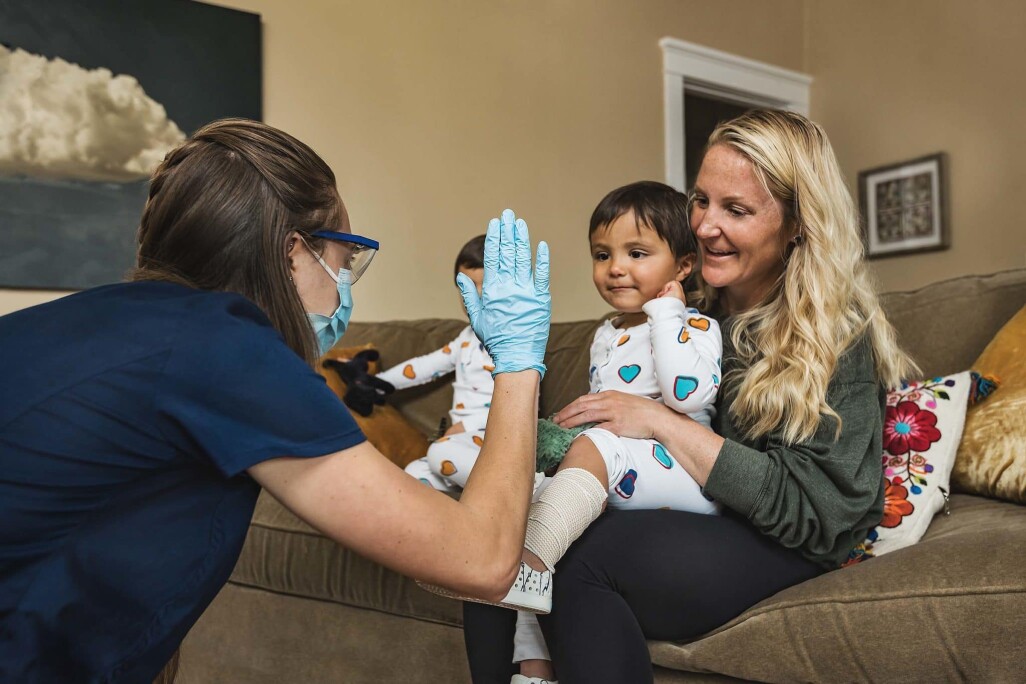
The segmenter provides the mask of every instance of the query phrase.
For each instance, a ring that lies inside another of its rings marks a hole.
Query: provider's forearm
[[[539,375],[535,370],[496,375],[494,391],[485,434],[485,441],[459,503],[475,513],[481,529],[477,536],[493,547],[497,557],[508,562],[512,584],[521,556],[535,470],[536,429]]]
[[[654,427],[654,436],[675,458],[680,464],[700,485],[704,486],[722,446],[724,439],[711,430],[684,415],[679,414],[667,408],[661,412],[661,418]]]
[[[486,440],[460,501],[455,501],[404,473],[367,442],[317,458],[272,458],[251,467],[248,472],[286,507],[327,536],[369,558],[399,572],[471,596],[493,600],[501,600],[515,580],[522,552],[528,508],[533,481],[539,376],[534,370],[498,375]]]

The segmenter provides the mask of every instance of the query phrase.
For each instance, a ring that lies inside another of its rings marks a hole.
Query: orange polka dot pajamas
[[[492,359],[469,325],[454,340],[434,352],[402,362],[380,373],[378,377],[392,384],[399,390],[427,383],[455,372],[452,407],[449,413],[452,426],[462,422],[465,431],[440,438],[430,446],[426,456],[408,465],[405,471],[441,491],[456,492],[465,486],[469,473],[477,459],[483,441],[494,385],[491,373],[494,368]]]

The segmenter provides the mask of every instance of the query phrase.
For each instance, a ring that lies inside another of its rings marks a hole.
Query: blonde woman
[[[693,193],[690,221],[701,248],[705,298],[724,329],[723,381],[712,432],[658,403],[611,391],[580,397],[557,414],[556,421],[568,427],[591,422],[622,436],[657,439],[727,512],[721,517],[674,511],[609,512],[593,524],[558,564],[552,615],[540,618],[561,682],[644,682],[653,678],[645,639],[681,640],[695,637],[725,622],[768,596],[847,562],[882,515],[883,496],[880,454],[885,386],[894,385],[912,369],[880,309],[863,262],[855,209],[823,129],[796,113],[755,110],[717,127],[710,137]],[[500,639],[489,640],[509,620],[492,609],[468,605],[466,635],[475,682],[502,681]]]

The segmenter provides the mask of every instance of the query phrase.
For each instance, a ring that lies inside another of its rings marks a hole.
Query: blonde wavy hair
[[[729,333],[740,365],[733,379],[741,381],[730,410],[742,433],[751,439],[779,430],[790,445],[812,438],[825,416],[836,421],[835,440],[841,433],[841,418],[826,402],[826,392],[840,355],[864,334],[868,336],[879,381],[890,388],[916,371],[914,363],[897,345],[895,332],[882,311],[865,262],[856,208],[843,179],[833,150],[822,128],[799,114],[772,110],[753,110],[718,126],[711,135],[706,149],[724,144],[750,160],[766,188],[784,207],[784,230],[790,232],[792,242],[783,274],[759,304],[736,315]],[[715,300],[715,292],[707,289],[707,297]]]

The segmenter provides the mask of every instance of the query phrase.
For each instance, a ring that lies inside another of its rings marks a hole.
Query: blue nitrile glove
[[[516,219],[513,211],[506,209],[500,219],[490,220],[486,236],[483,261],[484,269],[482,292],[480,297],[473,282],[461,272],[457,279],[472,328],[492,358],[495,368],[492,374],[534,369],[544,376],[545,368],[543,361],[548,337],[551,314],[551,298],[549,292],[549,251],[545,241],[538,244],[536,264],[532,275],[531,250],[527,224],[521,219]]]

